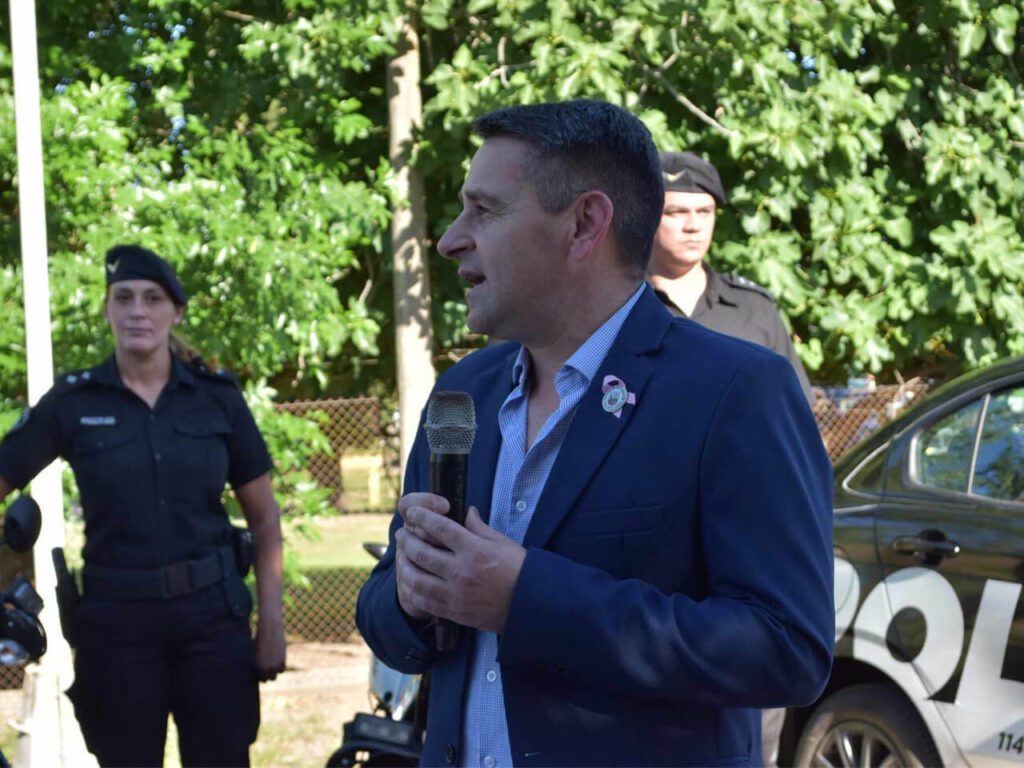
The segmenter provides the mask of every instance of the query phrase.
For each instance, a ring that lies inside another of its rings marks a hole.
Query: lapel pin
[[[628,391],[624,382],[616,376],[608,375],[603,379],[602,390],[603,394],[602,405],[604,411],[612,414],[617,418],[621,418],[623,408],[627,403],[635,406],[636,400],[635,393]]]

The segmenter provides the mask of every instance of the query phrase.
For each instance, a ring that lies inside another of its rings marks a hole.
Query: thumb
[[[490,538],[493,531],[482,519],[479,512],[475,506],[470,506],[467,511],[465,522],[466,529],[478,536],[485,538]]]

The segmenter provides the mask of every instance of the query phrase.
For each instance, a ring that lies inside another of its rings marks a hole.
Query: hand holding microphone
[[[431,452],[429,493],[410,493],[401,498],[398,508],[406,524],[396,533],[398,598],[402,609],[414,619],[437,616],[436,642],[439,649],[451,651],[458,645],[460,625],[501,633],[526,551],[519,544],[487,526],[467,503],[468,457],[476,427],[471,397],[463,392],[437,392],[429,400],[425,427]]]

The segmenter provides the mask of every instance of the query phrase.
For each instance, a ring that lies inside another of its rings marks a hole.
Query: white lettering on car
[[[1024,683],[1005,679],[1001,675],[1015,610],[1022,591],[1022,585],[989,578],[985,584],[969,647],[957,696],[957,703],[968,708],[997,710],[1006,712],[1019,708],[1024,700]]]
[[[853,656],[884,672],[911,697],[922,704],[949,682],[965,649],[965,620],[959,597],[947,579],[938,572],[916,566],[895,571],[872,588],[857,611],[857,600],[861,591],[860,576],[851,563],[837,557],[835,566],[837,642],[853,625]],[[1024,589],[1019,583],[988,579],[985,583],[953,702],[935,701],[955,739],[972,763],[985,764],[987,760],[1020,762],[1024,756],[1024,682],[1001,677],[1016,609]],[[893,617],[903,608],[914,608],[923,614],[927,628],[923,647],[911,662],[894,657],[885,640]]]

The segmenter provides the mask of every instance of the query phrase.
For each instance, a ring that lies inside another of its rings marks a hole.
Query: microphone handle
[[[468,453],[431,453],[429,472],[430,491],[448,500],[450,507],[448,517],[460,525],[464,525],[467,508],[466,500],[468,473]],[[451,621],[438,618],[435,625],[435,641],[440,651],[451,651],[457,647],[461,634],[461,626]]]

